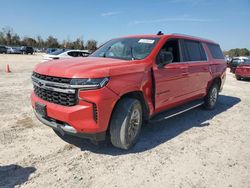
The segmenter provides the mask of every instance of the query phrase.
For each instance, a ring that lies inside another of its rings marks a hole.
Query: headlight
[[[73,78],[70,83],[70,84],[72,88],[87,89],[98,89],[103,87],[108,83],[109,79],[110,78],[104,77],[106,78],[89,78],[77,79]]]

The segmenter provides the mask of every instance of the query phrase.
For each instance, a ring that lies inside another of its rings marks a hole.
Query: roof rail
[[[177,33],[172,33],[170,34],[184,36],[191,37],[199,39],[208,41],[214,43],[216,43],[212,40],[203,38],[190,35]]]

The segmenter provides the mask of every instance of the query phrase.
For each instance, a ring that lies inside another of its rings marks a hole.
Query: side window
[[[184,40],[185,52],[185,57],[186,55],[185,60],[188,61],[205,61],[207,60],[205,52],[203,47],[201,43],[197,41],[188,40]]]
[[[215,44],[211,44],[207,43],[207,45],[211,53],[213,58],[216,59],[224,59],[224,56],[221,50],[219,45]]]
[[[90,54],[84,52],[80,52],[80,56],[82,57],[86,57]]]
[[[181,60],[180,56],[179,41],[178,39],[171,39],[165,43],[161,50],[162,52],[162,50],[165,51],[172,52],[173,56],[173,63],[176,62],[180,62]]]
[[[79,53],[72,51],[67,53],[69,56],[76,57],[79,55],[77,54]]]

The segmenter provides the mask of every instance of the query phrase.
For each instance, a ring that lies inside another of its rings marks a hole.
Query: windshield
[[[232,62],[232,64],[239,64],[245,61],[241,59],[233,59]]]
[[[103,45],[88,57],[104,57],[120,59],[129,60],[138,60],[143,59],[149,55],[154,47],[157,43],[159,39],[157,38],[122,38],[118,39],[114,39],[109,41]]]

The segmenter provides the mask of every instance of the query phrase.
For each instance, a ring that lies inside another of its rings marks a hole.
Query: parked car
[[[232,60],[232,58],[228,56],[225,56],[225,60],[227,64],[227,67],[231,68],[230,67],[230,63]]]
[[[237,67],[235,71],[235,76],[237,80],[245,79],[246,78],[250,78],[250,59],[244,59],[244,61],[239,65]]]
[[[0,45],[0,52],[1,54],[4,53],[6,54],[7,53],[7,49],[6,46]]]
[[[47,62],[36,65],[33,71],[32,78],[34,90],[31,95],[32,106],[36,116],[41,122],[50,127],[60,136],[67,134],[91,139],[95,141],[103,140],[109,135],[111,142],[116,148],[129,149],[134,145],[139,137],[142,124],[148,121],[157,121],[169,118],[201,105],[210,110],[215,108],[219,93],[222,89],[226,76],[226,63],[219,45],[213,41],[179,34],[161,35],[140,35],[113,39],[103,45],[88,57],[84,58],[78,58],[64,59],[52,62]]]
[[[22,46],[20,50],[23,54],[31,54],[31,56],[34,52],[34,51],[33,47],[27,46]]]
[[[34,52],[38,53],[42,53],[43,51],[43,49],[41,48],[34,48]]]
[[[230,69],[230,72],[235,73],[235,71],[238,65],[239,65],[244,62],[244,60],[248,59],[250,58],[246,57],[240,56],[242,57],[236,57],[232,58],[232,59],[229,65]]]
[[[77,57],[87,57],[89,54],[90,53],[86,50],[73,50],[61,49],[56,51],[55,51],[49,54],[44,55],[43,58],[42,62],[44,62],[50,60],[63,59]]]
[[[48,48],[46,51],[47,54],[50,54],[60,49],[56,48]]]
[[[21,48],[15,47],[7,47],[7,53],[10,54],[21,54],[22,53],[20,49]]]

